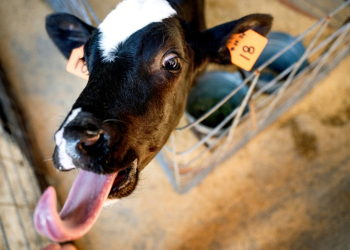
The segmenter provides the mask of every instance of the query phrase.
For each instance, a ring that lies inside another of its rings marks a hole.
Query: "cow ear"
[[[57,13],[46,16],[46,29],[48,34],[55,44],[59,49],[64,56],[68,59],[73,49],[79,47],[85,43],[88,39],[95,28],[87,24],[76,17],[72,15],[64,13]]]
[[[221,64],[231,64],[231,58],[230,53],[226,45],[228,41],[233,34],[242,33],[250,29],[251,29],[264,36],[267,35],[271,28],[273,19],[271,15],[265,14],[253,14],[244,17],[240,19],[223,24],[207,30],[202,34],[203,38],[199,44],[202,48],[201,47],[201,51],[205,53],[208,58],[209,56],[209,61]]]

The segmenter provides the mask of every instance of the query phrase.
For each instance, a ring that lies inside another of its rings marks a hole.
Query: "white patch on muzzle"
[[[104,209],[107,209],[119,201],[121,199],[106,199],[106,200],[103,205]]]
[[[105,61],[113,61],[117,46],[137,31],[145,27],[149,24],[155,22],[160,22],[164,19],[176,14],[176,12],[166,0],[124,0],[109,14],[99,26],[98,28],[102,36],[99,44],[102,51],[103,59]]]
[[[66,149],[67,143],[66,138],[65,140],[63,136],[64,132],[64,129],[69,123],[75,119],[81,110],[81,108],[77,108],[72,111],[70,116],[67,119],[60,130],[56,132],[55,137],[55,141],[58,148],[58,153],[59,161],[63,169],[59,169],[62,170],[67,170],[74,169],[75,167],[73,163],[72,158],[67,154]]]

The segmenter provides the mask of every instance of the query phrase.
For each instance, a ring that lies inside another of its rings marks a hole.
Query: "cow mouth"
[[[138,179],[137,161],[135,160],[131,165],[131,166],[121,171],[119,171],[117,176],[114,181],[110,191],[108,195],[108,199],[119,199],[124,197],[132,193],[136,186]]]
[[[137,159],[131,165],[131,166],[116,173],[104,175],[99,175],[82,169],[74,182],[67,199],[60,213],[57,210],[57,199],[55,189],[52,187],[47,188],[40,199],[36,207],[34,214],[34,223],[38,232],[57,242],[64,242],[78,239],[86,234],[94,224],[107,199],[114,199],[124,197],[131,193],[136,187],[138,174],[137,165]]]
[[[131,167],[119,172],[113,183],[111,190],[109,194],[109,197],[115,193],[122,187],[123,187],[128,180],[129,178],[129,174],[131,170]]]

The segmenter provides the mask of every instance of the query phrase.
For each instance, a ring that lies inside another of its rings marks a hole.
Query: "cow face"
[[[89,71],[89,79],[86,86],[74,104],[71,111],[55,135],[56,146],[53,157],[56,168],[63,171],[78,168],[101,174],[119,173],[110,193],[110,198],[118,198],[126,196],[132,192],[137,184],[138,174],[155,156],[163,146],[178,123],[185,109],[188,93],[197,75],[210,61],[222,64],[231,63],[230,54],[225,44],[233,34],[252,29],[265,36],[270,29],[272,18],[268,15],[256,14],[212,28],[203,32],[192,30],[185,20],[171,6],[167,1],[159,0],[142,1],[130,0],[120,3],[115,10],[109,14],[103,23],[96,29],[67,14],[55,14],[47,17],[47,31],[59,49],[67,58],[73,49],[84,44],[84,60]]]

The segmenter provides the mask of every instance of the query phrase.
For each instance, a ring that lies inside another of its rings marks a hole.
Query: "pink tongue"
[[[69,195],[63,208],[59,215],[57,211],[56,193],[54,187],[48,187],[40,199],[36,207],[34,214],[34,223],[38,232],[57,242],[64,242],[77,239],[81,237],[88,232],[96,220],[110,191],[117,174],[118,173],[107,175],[98,175],[91,172],[81,170],[70,191]]]

